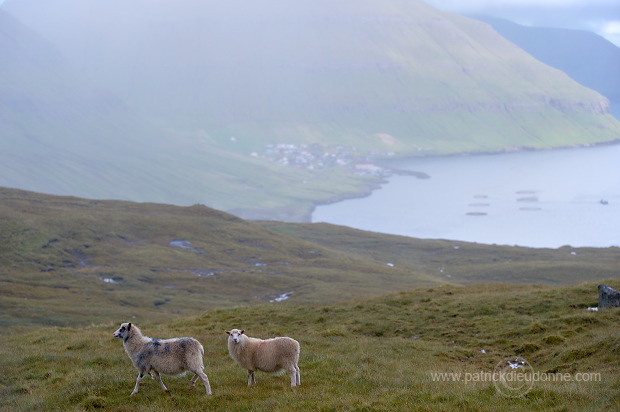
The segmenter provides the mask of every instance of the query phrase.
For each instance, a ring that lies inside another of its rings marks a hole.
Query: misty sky
[[[424,0],[428,3],[442,10],[465,14],[479,14],[502,18],[524,25],[576,29],[589,31],[599,34],[620,47],[620,0]],[[1,5],[6,0],[0,0]]]
[[[502,18],[524,25],[576,29],[594,32],[620,46],[620,0],[614,0],[424,0],[428,3],[442,10],[465,14],[479,14]]]

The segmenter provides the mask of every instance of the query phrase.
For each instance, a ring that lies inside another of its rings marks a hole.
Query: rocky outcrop
[[[606,285],[602,284],[598,286],[599,296],[599,302],[598,307],[601,308],[620,306],[620,292]]]

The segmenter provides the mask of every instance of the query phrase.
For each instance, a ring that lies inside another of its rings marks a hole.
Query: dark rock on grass
[[[599,308],[612,307],[616,306],[620,306],[620,292],[606,285],[602,284],[598,286],[599,296],[599,305],[598,303]]]

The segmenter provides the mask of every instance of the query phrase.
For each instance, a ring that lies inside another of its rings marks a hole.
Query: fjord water
[[[367,197],[317,207],[312,217],[312,222],[326,222],[371,231],[429,239],[446,239],[491,244],[554,248],[568,245],[576,247],[604,247],[620,245],[620,144],[590,148],[451,157],[432,157],[393,161],[388,166],[393,168],[426,173],[430,177],[422,180],[413,176],[394,175],[380,188]]]

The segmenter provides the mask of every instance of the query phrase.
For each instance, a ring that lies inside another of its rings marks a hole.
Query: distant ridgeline
[[[435,9],[420,0],[355,1],[299,0],[293,8],[284,0],[268,0],[252,3],[193,0],[173,4],[160,0],[88,2],[65,0],[59,2],[7,0],[0,10],[0,100],[1,126],[0,185],[64,194],[190,204],[197,202],[259,218],[269,208],[279,217],[300,218],[289,214],[292,204],[323,202],[369,190],[362,178],[339,172],[316,181],[317,167],[296,170],[270,159],[268,149],[282,145],[354,148],[344,155],[364,162],[364,156],[410,156],[574,146],[619,140],[620,124],[610,113],[608,99],[582,86],[562,72],[541,63],[479,21]]]
[[[585,31],[555,28],[523,26],[506,20],[484,16],[474,16],[478,19],[488,23],[503,36],[525,50],[544,63],[563,71],[579,83],[595,90],[607,97],[611,102],[611,112],[620,119],[620,48],[604,38],[594,33]]]

